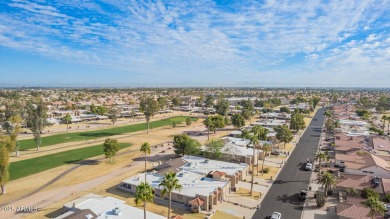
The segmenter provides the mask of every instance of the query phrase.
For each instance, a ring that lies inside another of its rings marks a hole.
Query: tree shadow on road
[[[299,199],[298,194],[295,194],[290,196],[286,195],[276,197],[277,200],[285,203],[289,203],[293,205],[295,210],[301,211],[303,210],[303,206],[304,202],[300,200]]]

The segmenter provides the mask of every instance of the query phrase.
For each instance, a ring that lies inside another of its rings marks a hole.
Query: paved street
[[[324,119],[324,108],[321,108],[314,117],[318,120],[313,119],[306,130],[290,156],[287,162],[276,179],[274,183],[262,201],[260,209],[256,211],[252,218],[255,219],[270,218],[270,217],[274,211],[282,213],[282,218],[300,219],[303,207],[303,202],[298,200],[298,192],[302,189],[308,189],[311,172],[304,170],[304,165],[306,162],[307,158],[314,159],[318,144]]]

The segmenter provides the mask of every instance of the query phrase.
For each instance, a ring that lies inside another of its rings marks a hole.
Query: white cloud
[[[373,33],[360,40],[359,35],[366,30],[374,31],[379,24],[377,22],[389,8],[389,2],[384,0],[371,4],[369,0],[334,1],[326,2],[318,0],[294,1],[283,0],[261,3],[249,1],[235,2],[231,9],[221,6],[210,0],[188,1],[105,1],[101,4],[88,0],[52,1],[39,3],[26,0],[7,2],[16,12],[11,11],[0,14],[0,45],[26,51],[33,52],[53,58],[105,66],[109,68],[137,71],[157,75],[160,71],[177,73],[182,72],[191,72],[193,77],[202,73],[229,74],[233,75],[238,71],[254,72],[260,69],[265,69],[269,66],[284,69],[290,57],[305,53],[304,59],[318,64],[318,71],[325,71],[356,63],[364,64],[368,68],[369,64],[387,65],[388,63],[377,64],[375,57],[383,55],[384,47],[388,45],[388,32]],[[302,62],[302,70],[307,63]]]
[[[376,34],[370,34],[366,39],[367,42],[370,42],[376,40],[377,38]]]

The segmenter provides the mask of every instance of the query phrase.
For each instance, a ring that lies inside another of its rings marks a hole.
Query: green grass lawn
[[[68,142],[74,142],[78,141],[89,140],[103,137],[107,137],[144,130],[146,130],[146,123],[137,124],[119,127],[85,132],[79,132],[67,133],[55,135],[44,137],[42,137],[42,142],[41,147],[48,146]],[[172,125],[173,121],[180,123],[184,122],[187,117],[185,116],[180,116],[176,117],[172,117],[172,118],[155,121],[150,123],[150,128],[156,128],[164,126]],[[36,148],[35,144],[34,139],[28,139],[26,140],[22,140],[18,141],[20,146],[20,150],[26,150]],[[191,119],[196,120],[196,117]]]
[[[15,180],[21,178],[64,165],[72,163],[93,157],[98,156],[103,154],[103,146],[101,145],[90,146],[90,147],[72,150],[57,153],[43,156],[35,158],[25,160],[13,162],[10,165],[10,176],[11,180]],[[120,143],[122,149],[132,146],[132,144],[128,143]]]

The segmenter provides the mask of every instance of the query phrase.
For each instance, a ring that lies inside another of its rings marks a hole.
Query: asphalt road
[[[255,213],[252,219],[261,219],[265,218],[269,219],[273,212],[277,211],[282,214],[282,218],[295,219],[300,219],[302,212],[304,202],[298,200],[298,194],[301,189],[308,189],[311,172],[303,170],[306,162],[307,158],[314,159],[319,141],[324,121],[324,115],[325,109],[321,108],[313,118],[318,118],[310,123],[288,160],[264,198],[259,209]]]

